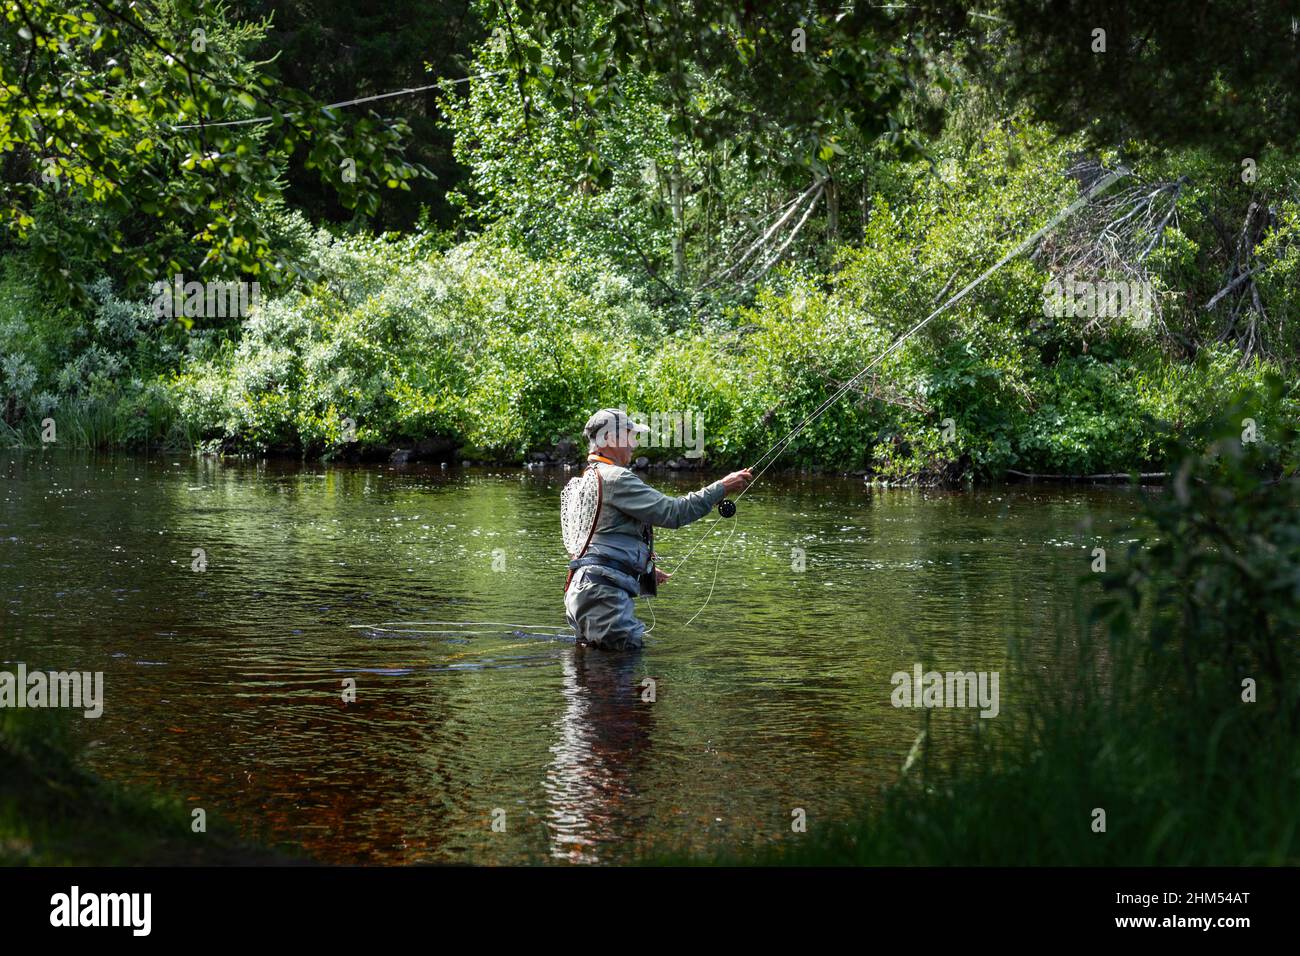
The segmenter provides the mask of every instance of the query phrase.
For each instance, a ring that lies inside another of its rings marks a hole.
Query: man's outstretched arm
[[[750,479],[749,470],[733,473],[697,491],[678,497],[667,496],[648,485],[632,471],[626,471],[606,487],[607,499],[612,506],[650,525],[672,529],[681,527],[702,518],[729,492],[743,489]]]

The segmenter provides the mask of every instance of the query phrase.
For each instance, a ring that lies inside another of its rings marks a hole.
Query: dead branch
[[[764,264],[759,270],[748,277],[745,281],[749,283],[755,282],[769,271],[780,259],[794,240],[800,233],[824,191],[825,180],[821,180],[816,192],[808,203],[802,217],[777,250]]]
[[[1221,289],[1207,302],[1203,308],[1207,311],[1211,311],[1217,305],[1219,301],[1232,292],[1252,275],[1256,271],[1256,267],[1251,267],[1240,274]]]
[[[768,244],[780,229],[803,205],[808,198],[812,195],[814,204],[824,185],[824,180],[818,179],[792,201],[786,204],[784,213],[764,232],[749,247],[739,259],[726,269],[700,286],[701,290],[716,283],[733,277],[740,273],[752,256]],[[808,216],[805,212],[804,219],[800,221],[800,225]],[[765,272],[766,268],[759,273]]]
[[[1146,261],[1163,238],[1171,221],[1176,227],[1178,220],[1178,202],[1187,179],[1183,177],[1175,181],[1153,183],[1130,180],[1126,185],[1103,194],[1064,223],[1041,243],[1034,256],[1055,276],[1073,275],[1080,280],[1115,279],[1148,283],[1151,278]],[[1068,175],[1082,182],[1098,178],[1106,171],[1098,164],[1080,163],[1070,170]],[[1163,326],[1158,302],[1153,302],[1152,320]],[[1094,331],[1103,319],[1099,316],[1085,326],[1085,334]]]

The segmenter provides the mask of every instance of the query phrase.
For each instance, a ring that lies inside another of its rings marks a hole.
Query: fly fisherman
[[[674,498],[656,491],[628,468],[639,436],[650,430],[644,425],[633,423],[621,409],[601,409],[589,419],[583,429],[589,445],[588,466],[599,470],[601,491],[600,504],[587,549],[570,564],[571,577],[566,590],[565,604],[568,623],[575,631],[579,643],[612,650],[641,648],[645,624],[636,617],[633,599],[643,594],[653,595],[669,575],[654,566],[653,527],[678,528],[702,518],[729,493],[741,492],[752,479],[750,470],[736,471],[696,492]]]

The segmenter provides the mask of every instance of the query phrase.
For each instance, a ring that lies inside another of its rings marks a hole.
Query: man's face
[[[605,447],[599,453],[616,464],[626,467],[632,460],[634,451],[637,446],[637,434],[630,431],[621,443]]]
[[[632,427],[622,429],[612,429],[603,436],[604,440],[596,450],[596,453],[619,465],[626,467],[631,461],[638,446],[638,434]]]
[[[621,463],[626,465],[633,459],[635,450],[639,445],[639,433],[633,431],[629,431],[624,444],[623,448],[625,455],[625,460]]]

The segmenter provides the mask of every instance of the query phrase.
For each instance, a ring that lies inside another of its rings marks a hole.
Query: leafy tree
[[[558,0],[514,0],[497,6],[507,32],[507,63],[515,72],[520,95],[567,109],[576,128],[586,131],[593,178],[608,179],[597,148],[603,118],[637,76],[653,75],[665,81],[668,132],[706,147],[729,141],[754,164],[808,168],[821,172],[843,149],[839,142],[848,129],[868,130],[915,144],[915,117],[907,116],[906,89],[923,81],[948,82],[942,74],[932,76],[919,22],[902,6],[812,3],[729,3],[724,0],[700,0],[688,5],[665,0],[609,5]],[[726,95],[710,96],[709,85],[717,85]],[[555,56],[543,55],[552,40]]]
[[[288,85],[325,102],[337,102],[430,85],[437,77],[462,78],[473,70],[467,61],[472,45],[482,38],[483,30],[469,0],[395,0],[382,4],[359,4],[345,0],[236,0],[229,8],[234,19],[269,24],[264,37],[251,52],[255,58],[266,61],[266,71]],[[428,206],[431,221],[443,227],[452,227],[459,210],[445,201],[445,194],[465,178],[465,170],[453,158],[451,138],[438,116],[437,90],[425,90],[349,108],[363,112],[372,109],[405,122],[410,130],[403,155],[430,170],[433,176],[410,180],[411,193],[400,202],[385,202],[363,220],[379,230],[413,227],[421,206]],[[346,221],[359,211],[342,203],[335,190],[305,167],[301,154],[292,160],[287,171],[286,200],[313,220]]]
[[[374,118],[334,115],[309,96],[269,77],[244,52],[265,32],[265,24],[232,24],[215,0],[155,0],[149,4],[113,0],[7,0],[0,23],[0,210],[10,243],[27,245],[42,273],[77,293],[94,278],[95,264],[111,263],[114,274],[131,286],[183,272],[267,274],[288,266],[269,240],[260,212],[281,195],[285,157],[294,151],[339,194],[343,203],[373,213],[382,188],[403,188],[424,170],[401,158],[403,126]]]
[[[842,233],[841,200],[853,189],[865,208],[868,179],[882,141],[916,146],[918,129],[940,114],[949,73],[931,63],[895,14],[865,11],[848,17],[810,5],[759,5],[740,12],[713,5],[646,4],[631,21],[626,10],[596,5],[489,2],[482,4],[492,37],[480,47],[469,94],[444,100],[460,158],[472,171],[467,207],[481,221],[506,224],[513,238],[540,252],[562,246],[600,255],[642,282],[657,303],[671,303],[678,314],[717,313],[719,306],[751,297],[754,284],[782,260],[796,258],[828,267],[828,244],[812,237],[846,238],[862,228],[861,220]]]

